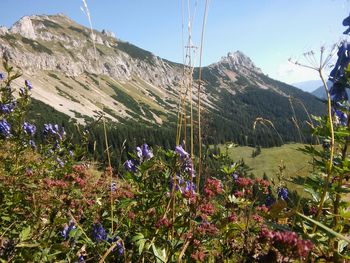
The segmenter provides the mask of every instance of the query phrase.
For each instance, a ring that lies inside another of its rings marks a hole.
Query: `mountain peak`
[[[222,57],[220,61],[219,62],[220,64],[224,64],[228,65],[230,69],[237,69],[242,67],[261,73],[261,69],[256,67],[252,60],[242,52],[240,51],[236,51],[234,52],[229,52],[227,55],[227,56]]]

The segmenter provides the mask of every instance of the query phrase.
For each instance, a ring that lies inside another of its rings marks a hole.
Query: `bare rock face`
[[[22,18],[11,27],[10,32],[14,34],[19,34],[27,38],[32,39],[36,39],[37,37],[32,22],[31,17],[26,16]]]
[[[5,35],[9,32],[7,28],[4,26],[0,26],[0,35]]]
[[[101,33],[106,36],[108,37],[115,38],[116,38],[116,37],[115,33],[112,32],[104,29]]]

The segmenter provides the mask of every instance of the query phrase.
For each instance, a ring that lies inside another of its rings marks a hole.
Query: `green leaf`
[[[336,232],[330,228],[326,226],[320,222],[313,219],[300,213],[301,212],[296,212],[299,216],[315,224],[326,231],[330,234],[336,237],[349,243],[350,243],[350,239],[341,234]]]
[[[152,248],[154,256],[157,258],[157,262],[159,261],[165,263],[166,261],[165,257],[162,256],[164,255],[161,255],[154,244],[152,244]]]
[[[15,246],[17,247],[21,247],[19,248],[24,247],[31,248],[40,246],[40,244],[38,243],[27,243],[23,242],[25,243],[20,243]]]
[[[20,236],[20,240],[21,242],[24,241],[28,240],[30,236],[31,230],[31,226],[29,226],[27,227],[21,231]]]
[[[146,241],[146,239],[141,239],[136,243],[138,246],[138,251],[139,255],[141,255],[143,251]]]

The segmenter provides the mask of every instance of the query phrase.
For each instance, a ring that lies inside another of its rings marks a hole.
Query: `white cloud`
[[[288,61],[286,61],[278,66],[276,72],[274,73],[272,77],[289,84],[307,81],[312,80],[318,80],[320,79],[318,74],[317,71],[307,68],[299,66],[296,65]]]

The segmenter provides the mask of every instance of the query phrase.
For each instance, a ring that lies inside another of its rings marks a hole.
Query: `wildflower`
[[[25,86],[29,89],[27,90],[32,90],[33,88],[32,84],[27,80],[25,80]]]
[[[33,170],[31,168],[27,168],[25,174],[27,176],[32,176],[33,174]]]
[[[22,86],[19,90],[19,94],[22,96],[26,95],[25,94],[25,90]]]
[[[202,261],[204,261],[206,257],[205,253],[201,250],[199,250],[191,254],[191,258],[195,260],[196,261],[204,262]]]
[[[221,181],[218,180],[213,178],[209,178],[206,183],[204,187],[204,191],[205,195],[209,198],[216,196],[218,194],[222,193],[223,190],[222,187]]]
[[[111,187],[110,191],[115,192],[117,188],[117,184],[114,182],[111,183]]]
[[[231,175],[233,179],[234,180],[238,179],[239,176],[237,172],[232,173]]]
[[[199,206],[199,208],[200,212],[206,215],[211,215],[215,213],[215,207],[210,203],[205,203],[207,204],[203,204]]]
[[[70,221],[69,224],[65,224],[64,228],[60,233],[62,237],[63,237],[65,241],[66,240],[69,238],[69,235],[72,230],[76,229],[76,227],[74,221]]]
[[[7,138],[11,135],[10,130],[11,132],[11,127],[9,123],[4,119],[0,120],[0,135],[5,136],[3,137]]]
[[[94,225],[93,223],[92,237],[95,242],[106,241],[107,239],[107,233],[103,226],[99,223],[95,223]]]
[[[119,256],[123,255],[124,253],[124,247],[122,243],[123,242],[117,242],[117,251]]]
[[[278,191],[278,197],[282,199],[283,200],[287,200],[288,198],[288,189],[286,188],[279,188]]]
[[[65,136],[66,133],[65,132],[64,127],[60,128],[62,129],[60,130],[58,125],[57,124],[53,125],[49,123],[50,124],[44,124],[44,128],[43,133],[45,136],[49,136],[56,137],[60,140],[62,140],[63,136]]]
[[[5,74],[2,72],[0,72],[0,80],[4,80],[5,78]]]
[[[132,160],[127,160],[124,164],[124,168],[128,171],[132,172],[136,172],[137,167],[136,166],[135,162]]]
[[[29,140],[29,144],[32,149],[35,149],[36,147],[36,145],[34,141],[33,140]]]
[[[336,122],[343,126],[346,126],[348,121],[348,117],[347,114],[342,111],[338,109],[335,109],[334,112],[335,112]]]
[[[61,168],[65,166],[65,164],[61,159],[57,157],[56,160],[58,164]]]
[[[236,179],[235,182],[239,187],[244,188],[250,186],[254,184],[254,181],[253,180],[249,178],[240,177]]]
[[[175,151],[178,155],[179,153],[180,158],[183,159],[184,159],[190,155],[185,151],[181,145],[175,147]]]
[[[16,106],[16,101],[12,101],[12,102],[5,104],[0,104],[0,111],[4,114],[8,114],[12,112],[13,112],[13,111]]]
[[[172,225],[168,219],[166,218],[161,218],[160,221],[159,219],[155,225],[156,228],[160,228],[163,227],[168,228]]]
[[[33,136],[35,134],[36,130],[36,126],[27,122],[24,122],[23,127],[24,132],[30,136]]]

